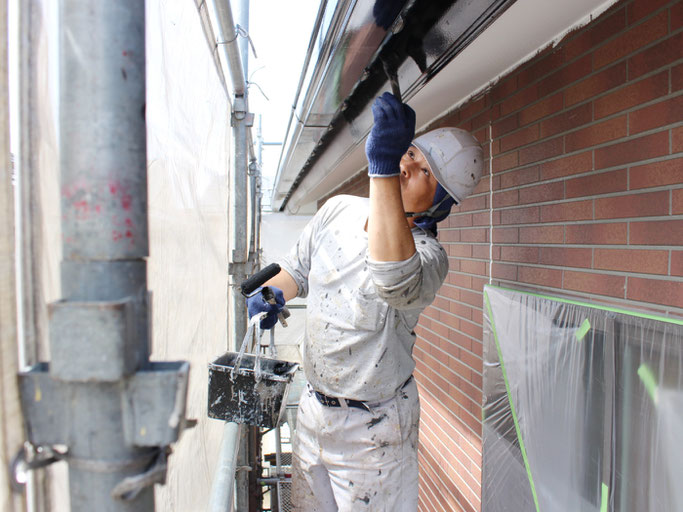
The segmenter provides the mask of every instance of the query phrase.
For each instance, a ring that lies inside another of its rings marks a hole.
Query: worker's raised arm
[[[390,178],[370,178],[370,210],[368,220],[368,247],[370,259],[378,261],[402,261],[411,257],[415,252],[414,240],[403,209],[400,186],[398,177]]]
[[[385,93],[373,102],[374,125],[366,143],[366,153],[368,160],[368,173],[370,177],[370,209],[368,221],[368,248],[370,258],[377,261],[402,261],[411,257],[415,252],[414,240],[403,207],[400,183],[400,159],[408,149],[414,135],[415,125],[415,112],[389,93]]]

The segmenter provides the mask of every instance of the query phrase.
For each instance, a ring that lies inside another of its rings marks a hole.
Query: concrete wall
[[[422,408],[420,442],[420,510],[424,512],[481,511],[482,290],[485,283],[544,292],[678,316],[683,316],[683,60],[683,1],[628,0],[617,3],[590,24],[569,34],[553,48],[539,49],[539,54],[501,79],[494,87],[428,127],[458,126],[472,131],[485,147],[488,173],[474,193],[440,225],[439,238],[449,254],[450,272],[434,303],[421,316],[415,353]],[[367,194],[367,178],[361,173],[335,192]]]

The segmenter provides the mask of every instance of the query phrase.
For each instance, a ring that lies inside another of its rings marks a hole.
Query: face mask
[[[455,200],[449,196],[445,189],[438,183],[435,193],[432,205],[429,209],[423,212],[419,212],[420,217],[415,220],[415,224],[420,227],[435,234],[436,234],[436,224],[447,217],[450,213],[452,207],[455,203]]]

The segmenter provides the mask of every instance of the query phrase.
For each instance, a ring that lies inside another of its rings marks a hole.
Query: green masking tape
[[[488,294],[484,290],[484,296],[491,325],[495,341],[504,381],[517,436],[519,441],[521,451],[531,490],[535,505],[536,511],[540,511],[536,492],[525,447],[512,397],[499,341]]]
[[[652,400],[656,404],[657,402],[657,393],[658,387],[657,380],[653,372],[646,363],[642,363],[638,369],[637,373],[646,389]]]
[[[584,321],[576,332],[575,335],[577,341],[582,341],[583,339],[589,331],[591,327],[590,321],[586,318]]]
[[[609,488],[605,483],[602,483],[601,505],[600,512],[607,512],[608,508],[608,504]]]

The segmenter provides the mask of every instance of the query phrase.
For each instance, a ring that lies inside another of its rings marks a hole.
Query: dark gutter
[[[386,37],[348,95],[334,114],[329,124],[291,185],[280,207],[282,212],[292,195],[309,173],[319,158],[342,129],[350,127],[353,132],[365,135],[369,129],[367,112],[371,103],[380,91],[389,87],[384,67],[387,62],[398,71],[398,78],[403,94],[403,102],[411,98],[508,8],[516,0],[490,0],[486,2],[475,0],[440,0],[421,2],[415,0],[407,3],[389,29]]]

